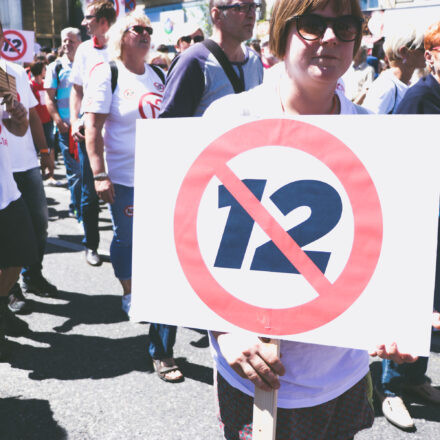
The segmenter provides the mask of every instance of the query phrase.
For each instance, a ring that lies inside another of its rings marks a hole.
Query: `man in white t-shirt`
[[[108,61],[108,55],[106,47],[106,34],[111,25],[116,21],[116,13],[113,3],[103,0],[97,0],[92,2],[87,6],[85,16],[82,24],[92,38],[80,44],[76,52],[70,76],[72,87],[70,98],[70,121],[72,129],[72,136],[79,144],[78,152],[80,161],[81,177],[81,214],[84,230],[84,241],[86,260],[91,266],[97,266],[101,264],[101,260],[97,252],[99,241],[98,218],[99,211],[98,198],[94,186],[93,176],[85,147],[84,128],[84,123],[81,117],[82,111],[82,100],[91,76],[96,67]]]
[[[29,126],[24,136],[18,137],[6,130],[9,143],[14,145],[9,154],[14,177],[30,215],[37,245],[39,260],[28,266],[24,266],[22,273],[23,287],[25,291],[44,296],[55,296],[58,292],[56,287],[47,281],[42,274],[42,264],[46,245],[48,224],[48,210],[41,171],[49,177],[53,175],[54,165],[53,158],[49,152],[41,121],[35,107],[38,103],[31,90],[26,72],[22,67],[0,58],[0,67],[15,78],[18,99],[29,113]],[[10,292],[10,309],[17,313],[23,310],[26,301],[17,282]],[[4,38],[2,29],[0,26],[0,45]],[[40,163],[35,150],[35,145],[40,152]]]

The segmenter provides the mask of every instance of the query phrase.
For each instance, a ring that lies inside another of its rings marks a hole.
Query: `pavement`
[[[44,275],[60,289],[59,297],[55,299],[27,295],[32,312],[22,318],[29,323],[32,332],[25,338],[9,338],[12,349],[10,360],[0,364],[0,440],[62,440],[138,440],[220,440],[222,436],[216,418],[216,404],[213,386],[213,365],[204,331],[182,328],[178,328],[175,357],[186,379],[182,384],[169,384],[160,380],[153,370],[147,351],[149,325],[129,323],[121,311],[121,288],[113,273],[109,258],[109,247],[112,235],[111,222],[107,208],[103,206],[100,218],[101,243],[99,252],[104,256],[104,264],[96,268],[86,264],[81,243],[82,229],[75,219],[68,217],[69,194],[66,188],[46,186],[50,217],[48,246],[44,261]],[[389,424],[381,414],[380,404],[376,403],[376,419],[373,427],[358,434],[356,440],[440,439],[440,407],[425,405],[407,396],[409,409],[416,422],[416,431],[405,432]],[[428,373],[434,385],[440,386],[440,335],[436,334],[433,339]],[[371,364],[373,375],[378,376],[380,363],[373,359]],[[62,168],[58,166],[56,178],[62,179]]]

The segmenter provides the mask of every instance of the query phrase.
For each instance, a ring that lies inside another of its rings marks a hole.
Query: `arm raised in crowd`
[[[76,142],[83,142],[85,139],[84,135],[81,132],[83,125],[79,117],[80,110],[83,97],[83,86],[76,84],[72,84],[72,87],[70,97],[70,118],[72,130],[72,136]]]
[[[14,100],[9,104],[7,105],[6,109],[12,118],[8,119],[4,119],[3,122],[7,129],[13,134],[17,136],[24,136],[27,131],[29,125],[29,121],[27,117],[27,113],[26,108],[19,102]]]

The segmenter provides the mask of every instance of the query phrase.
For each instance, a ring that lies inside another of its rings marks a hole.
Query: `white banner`
[[[208,121],[200,118],[188,119],[138,121],[137,130],[133,266],[132,319],[223,331],[247,331],[272,337],[329,345],[368,349],[380,343],[397,342],[401,350],[421,355],[428,355],[435,272],[439,199],[438,167],[440,152],[424,127],[437,125],[437,116],[367,116],[305,117],[252,121]]]

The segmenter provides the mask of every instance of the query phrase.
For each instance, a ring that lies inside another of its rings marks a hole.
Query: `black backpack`
[[[116,88],[118,79],[118,69],[115,61],[110,61],[109,63],[111,71],[111,84],[112,94],[113,94]],[[155,65],[150,64],[149,66],[151,67],[161,80],[164,85],[166,80],[164,72],[157,66]]]

